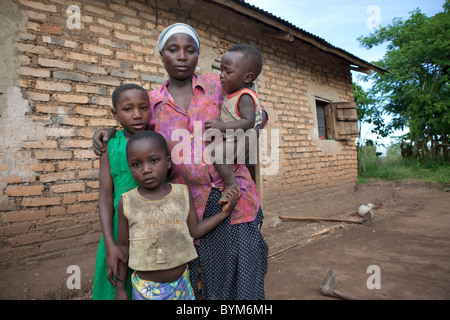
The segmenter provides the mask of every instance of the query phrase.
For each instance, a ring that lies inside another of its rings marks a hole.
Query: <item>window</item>
[[[327,103],[324,102],[319,100],[316,100],[316,105],[317,121],[319,138],[324,139],[328,139],[327,130],[327,122],[325,110],[327,107]]]
[[[354,102],[328,102],[321,100],[316,100],[317,127],[318,129],[319,138],[337,140],[346,140],[358,137],[359,133],[356,105]]]

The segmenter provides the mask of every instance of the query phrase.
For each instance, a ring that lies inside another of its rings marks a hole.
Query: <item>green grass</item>
[[[359,161],[358,178],[358,183],[365,183],[371,178],[376,178],[398,182],[407,179],[419,180],[425,182],[448,185],[450,181],[450,163],[440,160],[432,160],[421,162],[415,159],[403,159],[397,150],[388,150],[386,157],[376,157],[375,146],[364,146],[358,156]]]

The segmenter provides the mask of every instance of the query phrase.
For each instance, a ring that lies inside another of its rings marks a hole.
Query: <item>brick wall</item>
[[[268,215],[299,214],[303,201],[321,197],[329,193],[348,191],[355,187],[357,176],[357,154],[354,140],[342,141],[319,140],[315,115],[315,99],[319,98],[333,101],[352,102],[353,96],[351,74],[341,60],[304,43],[297,42],[289,46],[279,47],[275,56],[265,60],[264,75],[264,84],[259,87],[259,93],[266,105],[270,106],[271,128],[280,129],[280,168],[277,175],[264,177],[264,208]]]
[[[343,60],[320,51],[314,47],[297,40],[292,43],[265,38],[261,32],[271,28],[206,1],[182,0],[158,1],[158,9],[152,1],[105,0],[89,1],[43,0],[6,0],[3,18],[8,27],[1,30],[2,39],[11,44],[4,49],[4,69],[0,84],[0,131],[2,138],[0,158],[0,266],[66,255],[85,250],[95,250],[100,238],[100,227],[97,210],[98,190],[98,161],[91,149],[91,139],[95,129],[118,125],[110,115],[111,94],[116,86],[130,82],[137,83],[148,89],[158,88],[167,77],[156,48],[156,42],[160,31],[169,24],[181,21],[193,25],[201,36],[200,72],[210,72],[215,59],[219,59],[223,43],[251,43],[263,51],[264,67],[257,84],[261,99],[270,116],[269,129],[278,129],[280,133],[280,167],[276,175],[263,177],[260,186],[266,217],[281,214],[279,203],[283,203],[283,211],[296,210],[304,198],[332,190],[351,188],[356,180],[356,148],[353,142],[320,141],[315,130],[313,96],[328,95],[335,101],[353,101],[351,75]],[[73,11],[67,14],[67,8],[72,5],[79,6],[81,19],[80,28],[70,29],[66,23]],[[244,36],[238,30],[247,30]]]

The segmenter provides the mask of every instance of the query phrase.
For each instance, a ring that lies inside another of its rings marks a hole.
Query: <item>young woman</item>
[[[180,163],[174,161],[169,182],[174,183],[187,184],[192,195],[195,209],[199,219],[206,219],[223,210],[219,200],[226,184],[215,168],[206,161],[199,163],[207,144],[203,140],[201,150],[195,145],[201,137],[195,137],[196,129],[200,124],[203,132],[205,122],[211,120],[219,120],[222,102],[226,93],[221,87],[219,75],[211,74],[196,76],[194,72],[197,65],[200,47],[200,39],[193,28],[185,24],[176,23],[163,30],[158,40],[160,54],[169,78],[160,88],[149,93],[151,112],[150,128],[160,133],[167,140],[170,152],[180,141],[172,141],[172,134],[181,131],[191,133],[191,154],[183,154]],[[260,231],[263,218],[256,187],[245,164],[236,165],[235,180],[240,189],[241,195],[236,206],[230,216],[215,229],[202,238],[195,245],[199,257],[189,263],[190,277],[196,297],[204,299],[221,299],[225,300],[244,299],[256,300],[265,298],[264,289],[264,280],[267,269],[267,261],[268,247]],[[102,129],[94,134],[94,147],[97,153],[102,153],[101,140],[113,134]]]

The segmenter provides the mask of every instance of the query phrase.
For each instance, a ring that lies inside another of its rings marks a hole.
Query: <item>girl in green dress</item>
[[[99,215],[103,234],[98,247],[92,297],[95,300],[114,300],[116,293],[117,264],[119,260],[126,263],[127,257],[116,244],[117,238],[117,206],[122,194],[138,186],[131,174],[126,157],[126,147],[128,138],[137,132],[147,129],[150,118],[148,94],[146,90],[137,84],[126,84],[115,89],[112,96],[113,107],[111,113],[124,129],[115,134],[104,147],[108,150],[100,156],[99,188]],[[131,297],[132,286],[128,285],[127,290],[129,298]],[[127,277],[131,277],[130,271]],[[131,284],[131,280],[126,282]]]

